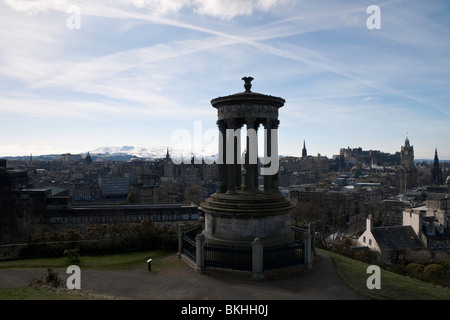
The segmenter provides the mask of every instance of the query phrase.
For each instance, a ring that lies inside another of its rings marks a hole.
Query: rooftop
[[[388,227],[373,227],[372,233],[377,242],[381,249],[394,251],[412,249],[423,249],[424,245],[418,237],[411,226],[390,226]]]

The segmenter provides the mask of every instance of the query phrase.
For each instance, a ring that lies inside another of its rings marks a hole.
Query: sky
[[[340,148],[358,148],[394,153],[400,150],[408,136],[417,158],[433,159],[436,147],[441,160],[450,159],[450,2],[445,0],[364,1],[344,0],[99,0],[92,1],[65,0],[0,0],[0,156],[34,155],[87,152],[103,146],[124,146],[184,148],[217,152],[217,144],[209,135],[216,131],[217,110],[211,106],[211,99],[244,91],[242,76],[253,76],[252,91],[283,98],[287,101],[279,111],[278,151],[280,155],[300,156],[304,140],[309,155],[333,156],[339,154]],[[187,138],[180,138],[179,132],[184,132]]]

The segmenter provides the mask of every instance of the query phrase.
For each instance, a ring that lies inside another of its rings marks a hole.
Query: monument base
[[[281,193],[274,193],[268,194],[261,191],[251,195],[244,191],[237,191],[236,195],[230,195],[223,193],[216,193],[212,195],[200,205],[205,212],[205,229],[202,231],[207,243],[235,245],[250,245],[255,238],[259,238],[264,242],[264,246],[279,246],[288,245],[294,243],[294,236],[291,230],[291,211],[295,205]]]

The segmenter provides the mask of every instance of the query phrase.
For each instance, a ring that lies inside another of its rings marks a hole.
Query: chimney
[[[368,230],[372,231],[373,229],[373,227],[372,214],[369,214],[366,219],[366,230]]]

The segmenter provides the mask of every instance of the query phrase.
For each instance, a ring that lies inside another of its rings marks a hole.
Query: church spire
[[[307,157],[307,149],[306,151],[305,139],[303,142],[302,157]]]
[[[93,162],[92,157],[91,158],[89,151],[86,156],[85,160],[88,165],[92,163]]]
[[[435,148],[435,153],[433,166],[432,171],[432,179],[434,184],[439,185],[443,184],[443,176],[440,168],[437,150],[437,148]]]

